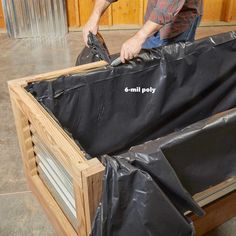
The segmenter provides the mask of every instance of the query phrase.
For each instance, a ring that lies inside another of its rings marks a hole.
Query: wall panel
[[[80,23],[79,14],[77,13],[79,10],[79,6],[78,2],[80,1],[76,0],[78,1],[72,0],[67,0],[67,18],[69,26],[73,27],[79,25],[80,25]]]
[[[101,25],[110,25],[108,26],[115,25],[140,25],[142,24],[148,0],[120,0],[117,2],[113,3],[111,8],[105,14],[101,20]],[[236,0],[204,0],[204,12],[203,21],[208,22],[228,21],[236,19]],[[93,5],[95,0],[76,0],[79,1],[79,10],[78,14],[81,20],[80,22],[80,26],[83,26],[86,22],[92,10]],[[230,12],[230,4],[233,3],[233,6]]]
[[[139,21],[141,21],[140,17],[143,17],[143,1],[137,0],[129,1],[131,0],[122,0],[112,4],[112,17],[113,21],[112,21],[114,25],[125,24],[138,24],[142,23]]]
[[[233,4],[232,15],[232,20],[234,20],[235,22],[236,18],[236,0],[234,0]]]
[[[0,0],[0,28],[5,28],[4,18],[3,13],[2,4],[2,0]]]
[[[204,3],[204,11],[203,20],[206,21],[220,21],[222,18],[222,12],[224,8],[224,0],[205,0]]]
[[[120,0],[113,4],[106,12],[102,18],[100,22],[101,25],[109,26],[122,25],[142,25],[145,11],[148,0]],[[204,12],[203,21],[208,22],[224,21],[229,22],[232,20],[236,21],[236,0],[204,0]],[[87,21],[91,13],[95,0],[67,0],[67,4],[68,22],[70,27],[80,27],[84,25]],[[0,5],[0,28],[4,27],[4,22],[2,8]],[[0,0],[1,4],[2,0]]]

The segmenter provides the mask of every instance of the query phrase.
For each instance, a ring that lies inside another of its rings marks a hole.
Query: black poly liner
[[[169,236],[194,234],[193,226],[184,216],[185,210],[191,210],[201,216],[203,212],[190,196],[235,175],[235,163],[234,159],[236,152],[233,143],[235,132],[235,110],[221,114],[217,113],[236,107],[236,32],[231,32],[190,43],[180,43],[150,50],[144,50],[141,57],[136,59],[129,63],[114,68],[110,66],[91,72],[80,74],[63,76],[54,81],[45,81],[28,85],[27,90],[31,92],[41,104],[51,111],[58,121],[91,156],[100,156],[104,154],[111,154],[103,157],[106,168],[106,173],[104,177],[104,188],[101,206],[98,209],[92,235],[158,235]],[[140,87],[145,88],[152,87],[157,89],[156,93],[125,93],[125,87],[132,88]],[[198,121],[199,122],[181,131],[181,129]],[[141,144],[152,139],[158,139],[145,144]],[[126,152],[132,146],[131,150]]]
[[[96,217],[94,222],[92,235],[99,236],[106,236],[110,235],[115,236],[127,235],[144,236],[148,235],[157,236],[186,236],[194,235],[194,231],[193,224],[183,214],[189,210],[202,217],[204,212],[191,197],[194,194],[207,189],[228,179],[236,174],[236,147],[235,143],[236,131],[236,108],[235,108],[200,121],[179,131],[153,141],[137,146],[132,147],[129,152],[115,156],[103,156],[106,167],[106,171],[103,183],[103,193],[101,203],[97,211]]]

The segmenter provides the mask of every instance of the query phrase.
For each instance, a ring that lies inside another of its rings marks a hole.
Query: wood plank
[[[30,130],[28,121],[27,119],[19,109],[11,95],[11,103],[12,105],[16,128],[17,132],[18,140],[21,152],[21,156],[23,161],[25,172],[30,176],[32,176],[37,175],[37,171],[36,164],[35,156],[33,148],[33,144],[31,138]]]
[[[67,9],[67,16],[68,26],[71,27],[78,27],[80,26],[79,13],[79,5],[78,0],[68,0],[66,1]]]
[[[235,1],[233,0],[228,0],[224,2],[224,5],[222,15],[222,20],[227,21],[225,22],[230,22],[232,20],[232,16],[233,6]]]
[[[144,0],[144,7],[145,11],[143,12],[146,12],[148,1],[149,0]]]
[[[89,18],[92,12],[93,7],[94,3],[94,1],[92,0],[80,0],[79,3],[79,8],[80,22],[82,26],[85,25]]]
[[[236,177],[232,177],[228,179],[217,185],[213,186],[212,187],[193,196],[194,200],[202,207],[230,193],[236,190]]]
[[[90,71],[100,68],[105,67],[109,64],[108,63],[104,61],[98,61],[100,62],[96,62],[79,66],[73,67],[68,68],[51,72],[26,77],[9,81],[8,82],[8,86],[13,87],[14,87],[17,85],[24,87],[28,85],[28,83],[39,81],[54,79],[62,75],[71,74]]]
[[[224,1],[222,0],[206,0],[208,1],[203,1],[204,5],[204,9],[203,16],[202,20],[205,21],[217,21],[222,20],[222,12],[224,9]]]
[[[83,190],[80,186],[80,183],[75,179],[73,179],[73,186],[75,198],[76,207],[76,211],[77,217],[79,221],[79,226],[77,230],[78,234],[81,236],[86,236],[88,235],[87,230],[86,220],[85,211],[84,198],[83,194]]]
[[[83,184],[84,198],[84,202],[86,217],[87,232],[90,236],[92,223],[98,206],[101,199],[102,191],[102,184],[105,167],[101,165],[101,163],[96,159],[92,159],[89,164],[90,164],[90,168],[87,169],[83,171]]]
[[[192,219],[194,223],[196,231],[196,236],[201,236],[212,230],[216,228],[227,221],[236,216],[236,191],[232,192],[234,193],[229,194],[214,202],[204,207],[206,214],[204,217],[200,218],[196,216],[191,216]]]
[[[232,16],[232,20],[236,20],[236,0],[234,0],[233,3],[232,14],[231,12]]]
[[[145,1],[144,0],[140,0],[140,5],[139,20],[139,24],[142,25],[144,24],[144,15],[146,10],[145,7]]]
[[[5,24],[3,12],[2,4],[2,0],[0,0],[0,28],[5,28]]]
[[[131,0],[133,1],[127,0],[121,0],[123,1],[119,1],[112,4],[113,21],[113,25],[118,24],[116,25],[125,24],[140,24],[140,12],[141,12],[140,8],[143,8],[142,3],[141,5],[142,1],[138,0]]]

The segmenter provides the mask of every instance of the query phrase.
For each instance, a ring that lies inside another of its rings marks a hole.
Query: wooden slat
[[[232,3],[230,5],[229,3],[229,8],[231,12],[232,13],[227,15],[229,15],[227,19],[226,17],[226,20],[232,21],[230,20],[235,21],[236,19],[236,0],[228,0]]]
[[[27,119],[17,106],[12,96],[11,97],[11,102],[13,110],[15,121],[16,128],[17,130],[18,140],[25,170],[25,172],[30,176],[38,175],[37,174],[36,162],[33,148],[33,144],[31,138],[30,130],[28,121]]]
[[[0,28],[5,28],[5,25],[3,11],[2,4],[2,0],[0,0]]]
[[[205,0],[207,1],[203,1],[204,5],[204,11],[202,20],[205,21],[220,21],[222,18],[222,12],[224,8],[224,1],[222,0]],[[215,7],[212,7],[213,6]]]
[[[90,162],[90,168],[87,169],[83,171],[83,184],[84,198],[84,202],[86,217],[87,232],[89,236],[91,232],[91,230],[92,222],[94,218],[97,208],[101,199],[102,191],[102,184],[105,167],[102,166],[100,162],[96,159],[92,159]]]
[[[232,19],[232,15],[233,7],[235,0],[228,0],[224,2],[224,6],[222,12],[222,20],[227,21],[225,22],[230,22]]]
[[[79,221],[79,226],[77,230],[78,234],[81,236],[86,236],[88,235],[87,231],[86,220],[85,211],[84,200],[83,189],[80,185],[76,179],[73,179],[73,184],[75,200],[76,207],[76,211],[77,217]]]
[[[138,0],[131,0],[133,1],[127,0],[120,0],[122,1],[114,2],[112,6],[113,22],[114,26],[116,23],[117,25],[121,24],[136,24],[136,25],[140,24],[140,8],[142,8],[142,1]]]
[[[236,216],[236,191],[232,193],[227,195],[216,201],[204,207],[206,214],[204,217],[200,218],[196,216],[191,217],[194,223],[196,231],[196,236],[202,236],[208,232],[216,228],[227,221]]]
[[[68,0],[66,1],[67,7],[67,17],[68,25],[71,27],[78,27],[80,26],[79,11],[79,5],[78,0]]]
[[[95,69],[104,67],[108,65],[108,63],[104,61],[98,61],[100,62],[96,62],[79,66],[73,67],[68,68],[51,72],[41,74],[27,77],[22,78],[14,80],[12,80],[8,82],[8,86],[13,87],[14,87],[17,85],[24,87],[28,85],[28,83],[39,81],[48,80],[56,78],[62,75],[73,74],[83,72],[90,71]]]
[[[140,5],[139,20],[139,24],[142,25],[144,24],[144,18],[145,10],[144,9],[145,5],[145,1],[144,0],[140,0]]]
[[[236,190],[236,177],[231,177],[225,181],[215,186],[213,186],[210,188],[193,196],[194,200],[202,207],[232,192]]]
[[[235,21],[236,19],[236,0],[233,1],[233,6],[231,16],[232,14],[232,20]]]
[[[80,0],[79,3],[79,8],[80,22],[82,26],[85,25],[89,18],[92,12],[93,7],[94,3],[93,0]]]

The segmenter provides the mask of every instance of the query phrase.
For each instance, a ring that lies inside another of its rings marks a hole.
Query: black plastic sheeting
[[[200,192],[227,179],[236,174],[236,146],[234,142],[236,134],[236,90],[236,32],[230,32],[191,43],[180,43],[150,50],[143,50],[141,56],[123,65],[116,67],[109,66],[94,71],[72,75],[66,75],[54,80],[30,84],[26,89],[32,93],[37,99],[91,156],[99,156],[102,160],[106,167],[103,184],[103,194],[93,225],[92,236],[187,236],[194,235],[194,228],[192,222],[183,215],[187,211],[191,211],[200,216],[205,213],[191,197],[196,193]]]
[[[132,146],[160,137],[200,120],[222,111],[235,107],[236,103],[235,95],[236,91],[236,32],[230,32],[192,43],[180,43],[141,52],[143,58],[137,58],[127,64],[116,67],[109,66],[95,71],[82,74],[66,75],[52,81],[44,81],[32,84],[27,88],[45,107],[49,109],[62,125],[81,145],[91,156],[98,156],[104,154],[118,153],[126,150]]]
[[[159,139],[145,143],[139,146],[132,147],[130,151],[121,155],[111,157],[106,155],[103,160],[106,167],[106,171],[103,184],[103,194],[101,204],[98,209],[96,217],[94,222],[92,236],[121,236],[125,235],[146,236],[187,236],[194,235],[194,228],[190,220],[185,217],[184,213],[189,210],[201,216],[203,212],[197,205],[191,196],[236,175],[236,147],[235,143],[236,133],[236,108],[198,122],[184,129]]]
[[[79,55],[76,61],[76,66],[77,66],[94,62],[102,60],[108,61],[106,62],[111,63],[111,59],[109,51],[101,34],[99,33],[96,34],[98,35],[94,35],[90,32],[88,36],[88,41],[87,43],[89,47],[85,47]]]

